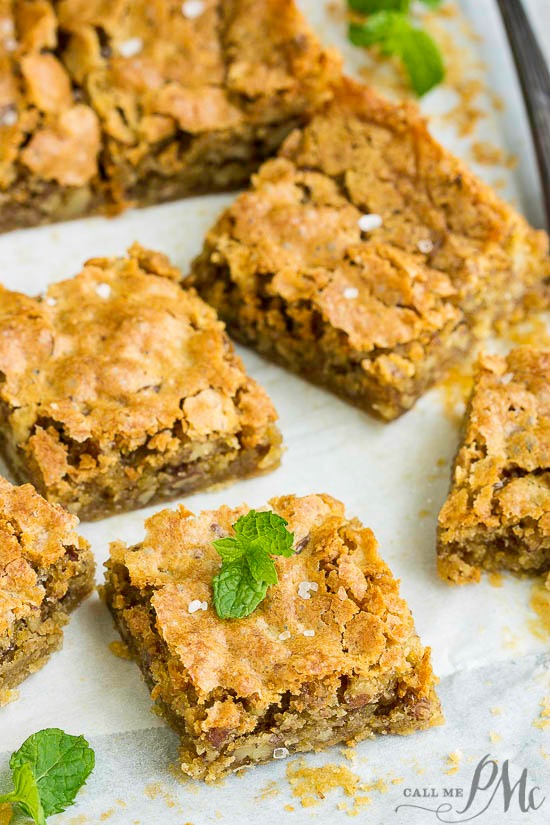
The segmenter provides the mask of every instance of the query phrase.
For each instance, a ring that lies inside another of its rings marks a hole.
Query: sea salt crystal
[[[273,758],[276,759],[283,759],[287,758],[290,754],[289,750],[285,747],[279,747],[274,749],[273,754]]]
[[[199,17],[205,10],[205,6],[203,0],[187,0],[183,3],[181,8],[183,16],[189,19],[195,19]]]
[[[306,581],[302,581],[299,585],[298,590],[298,594],[301,598],[306,599],[310,599],[311,595],[310,591],[316,592],[318,589],[318,584],[315,582]]]
[[[4,111],[0,112],[0,126],[14,126],[18,119],[17,111],[14,108],[8,107]]]
[[[57,305],[57,301],[55,298],[51,297],[47,297],[45,302],[46,302],[47,305],[52,306],[52,307]]]
[[[360,217],[358,223],[359,229],[363,232],[369,232],[379,228],[383,225],[383,221],[380,215],[374,214],[365,214]]]
[[[100,298],[107,299],[111,296],[111,289],[110,285],[105,283],[100,283],[96,288],[96,293]]]
[[[138,37],[134,37],[127,40],[123,42],[118,45],[118,51],[120,55],[126,58],[132,57],[136,55],[141,51],[143,47],[143,43],[142,39]]]
[[[417,247],[422,254],[428,254],[432,252],[434,248],[434,243],[429,239],[423,239],[417,242]]]
[[[191,614],[196,612],[199,610],[203,610],[203,611],[207,610],[208,606],[207,602],[196,599],[191,601],[188,607],[188,612]]]
[[[303,634],[305,637],[314,637],[315,635],[315,631],[313,630],[305,630],[304,629]]]
[[[278,638],[280,641],[284,641],[290,639],[291,637],[291,633],[287,630],[286,630],[279,634]]]
[[[349,299],[355,299],[358,297],[359,293],[358,289],[353,287],[348,287],[344,289],[343,294],[344,298]]]

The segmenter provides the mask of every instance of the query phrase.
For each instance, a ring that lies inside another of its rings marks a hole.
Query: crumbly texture
[[[9,699],[15,686],[45,663],[51,653],[61,647],[63,635],[62,630],[70,612],[91,592],[94,582],[94,562],[88,543],[75,532],[79,520],[58,506],[48,504],[29,484],[16,488],[0,476],[0,705],[3,697]]]
[[[550,350],[541,351],[531,347],[520,347],[506,357],[483,355],[477,365],[473,392],[465,419],[463,439],[455,463],[450,494],[439,515],[438,567],[441,577],[452,584],[479,581],[481,569],[494,570],[505,568],[517,573],[543,574],[550,570]]]
[[[17,477],[30,481],[50,502],[59,502],[82,518],[93,519],[240,477],[274,468],[280,460],[280,440],[274,408],[263,390],[247,375],[215,313],[193,291],[180,288],[181,273],[163,255],[133,245],[126,258],[90,260],[77,277],[51,285],[41,297],[34,298],[0,289],[0,440],[7,460]]]
[[[129,548],[121,542],[112,543],[107,572],[106,599],[121,633],[138,662],[162,713],[181,736],[181,766],[184,773],[210,781],[242,767],[272,760],[284,749],[283,754],[321,749],[339,743],[387,733],[407,734],[442,722],[428,648],[421,647],[410,612],[398,593],[398,584],[379,556],[374,535],[356,519],[347,520],[342,504],[326,495],[288,496],[271,500],[268,508],[284,517],[295,537],[295,553],[291,558],[275,557],[279,581],[250,616],[239,620],[221,620],[213,607],[212,580],[222,562],[211,541],[233,533],[232,524],[249,509],[224,507],[195,516],[184,508],[164,511],[147,520],[144,543]],[[302,582],[316,583],[308,599],[298,595]],[[207,603],[207,609],[189,613],[189,605],[196,600]]]
[[[194,263],[190,281],[228,323],[229,333],[284,366],[336,392],[383,419],[392,419],[411,407],[421,394],[470,349],[474,339],[485,335],[494,323],[547,300],[550,274],[547,236],[530,228],[523,218],[495,195],[431,137],[415,106],[408,104],[394,105],[352,81],[344,81],[332,102],[303,129],[290,134],[277,159],[268,161],[254,178],[252,188],[237,198],[209,233],[202,253]],[[379,215],[383,226],[367,233],[359,228],[361,215]]]
[[[291,0],[203,0],[199,15],[188,14],[183,0],[113,0],[0,0],[0,213],[0,231],[105,210],[119,210],[127,204],[145,205],[201,192],[221,191],[243,185],[265,157],[273,154],[287,134],[330,95],[330,82],[339,75],[339,61],[333,53],[323,50]]]

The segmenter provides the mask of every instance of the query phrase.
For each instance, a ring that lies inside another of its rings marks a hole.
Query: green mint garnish
[[[383,54],[399,56],[407,71],[411,84],[418,96],[424,95],[444,79],[445,70],[440,50],[432,38],[424,31],[411,23],[404,14],[394,11],[379,11],[366,19],[364,23],[351,23],[349,29],[349,38],[354,45],[366,47],[378,44]]]
[[[258,512],[252,509],[247,515],[241,516],[233,526],[236,535],[214,541],[213,544],[222,559],[222,565],[219,573],[214,578],[213,582],[215,610],[220,618],[243,618],[251,614],[266,595],[268,586],[278,583],[278,576],[271,555],[282,555],[289,558],[293,553],[294,536],[286,529],[287,523],[283,518],[272,512]]]
[[[14,790],[0,798],[0,804],[7,802],[17,807],[38,825],[45,825],[46,818],[51,815],[63,812],[68,806],[72,805],[77,794],[94,768],[95,756],[84,737],[65,734],[62,730],[50,728],[31,735],[11,757],[10,765]]]
[[[348,5],[351,10],[367,15],[382,11],[396,11],[404,13],[408,13],[411,5],[411,0],[348,0]],[[442,0],[419,0],[429,7],[434,8],[441,4]]]

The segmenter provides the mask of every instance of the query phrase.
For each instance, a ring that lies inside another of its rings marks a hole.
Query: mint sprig
[[[422,96],[444,80],[445,72],[444,62],[439,47],[430,35],[410,20],[407,14],[409,4],[400,0],[348,0],[351,8],[370,15],[361,23],[351,22],[349,28],[349,39],[356,46],[367,47],[378,45],[385,56],[398,56],[404,65],[413,88],[418,96]],[[437,5],[440,0],[422,0],[426,4],[432,6]]]
[[[236,535],[214,541],[213,544],[222,559],[222,565],[219,573],[214,578],[213,582],[215,610],[220,618],[243,618],[251,614],[266,596],[268,586],[277,584],[279,578],[271,555],[282,555],[289,558],[293,553],[294,536],[286,528],[288,523],[280,516],[270,511],[262,512],[251,510],[247,515],[241,516],[233,526]]]
[[[13,791],[0,797],[0,804],[7,802],[20,809],[23,813],[32,818],[36,825],[45,825],[46,818],[51,815],[63,812],[68,806],[72,805],[77,794],[94,768],[95,756],[84,737],[66,734],[60,729],[50,728],[31,735],[11,757],[10,766],[12,773]]]

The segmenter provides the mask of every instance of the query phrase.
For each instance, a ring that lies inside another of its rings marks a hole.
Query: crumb
[[[294,806],[288,804],[284,806],[284,810],[288,811],[289,812],[294,812],[295,810]]]
[[[277,782],[271,781],[264,787],[256,797],[256,799],[261,800],[276,797],[280,792]]]
[[[300,799],[302,807],[311,807],[317,805],[331,790],[340,789],[346,796],[354,797],[361,788],[360,778],[345,765],[327,764],[320,767],[307,767],[305,760],[296,760],[287,765],[286,774],[294,796]]]
[[[491,714],[497,716],[502,715],[502,709],[501,707],[495,706],[490,709]]]
[[[459,771],[460,763],[463,757],[462,752],[458,750],[449,754],[446,761],[448,768],[445,772],[448,775],[454,775]]]
[[[355,748],[348,747],[342,749],[342,755],[347,759],[350,761],[354,761],[355,760],[357,756],[357,752]]]
[[[5,706],[19,699],[19,690],[5,688],[5,689],[0,690],[0,708]]]
[[[88,817],[83,814],[81,814],[71,818],[69,821],[69,825],[86,825],[89,821]]]
[[[547,641],[550,637],[550,590],[547,589],[542,581],[536,581],[532,586],[530,602],[530,607],[537,617],[528,620],[528,625],[529,629],[534,636],[542,641]]]
[[[456,365],[449,369],[446,377],[438,386],[443,404],[444,412],[449,421],[457,427],[461,426],[466,407],[466,404],[472,390],[473,385],[473,381],[472,360]]]
[[[512,650],[516,650],[519,645],[519,638],[512,632],[510,628],[504,626],[503,631],[503,639],[502,644],[505,649]]]
[[[118,658],[126,660],[131,660],[132,656],[127,645],[123,641],[117,640],[112,642],[108,645],[110,652]]]
[[[13,811],[13,807],[9,802],[4,804],[0,804],[0,825],[9,825],[12,818]]]
[[[533,722],[533,726],[541,730],[545,730],[545,729],[550,727],[550,696],[542,699],[541,703],[541,710],[538,718]]]
[[[541,757],[546,760],[550,759],[550,753],[549,753],[541,746],[539,750]]]
[[[517,166],[518,160],[516,155],[509,153],[497,146],[487,141],[477,141],[472,144],[470,151],[473,160],[481,165],[494,166],[503,166],[509,169],[513,169]]]
[[[491,571],[488,576],[488,580],[491,586],[496,587],[494,588],[499,588],[503,586],[504,581],[503,577],[501,573],[496,571]]]
[[[421,519],[426,518],[432,515],[432,511],[428,509],[423,508],[418,511],[417,516]]]
[[[497,743],[501,741],[502,741],[502,737],[499,733],[492,731],[490,732],[489,733],[489,738],[491,742],[496,744]]]
[[[111,808],[106,811],[100,815],[99,819],[101,820],[99,821],[105,821],[112,817],[115,812],[115,808]]]
[[[127,807],[127,803],[123,800],[121,799],[117,799],[116,802],[117,805],[124,808]]]
[[[498,334],[503,334],[510,343],[517,345],[529,345],[539,348],[550,347],[550,333],[545,319],[540,315],[534,315],[526,319],[522,319],[513,324],[505,323],[504,329],[500,329],[498,323],[496,326]]]

